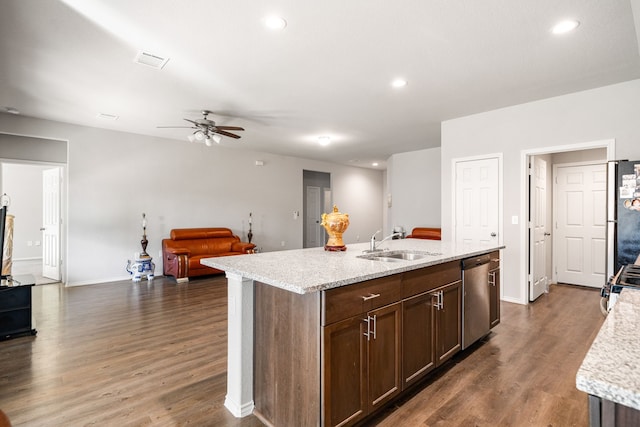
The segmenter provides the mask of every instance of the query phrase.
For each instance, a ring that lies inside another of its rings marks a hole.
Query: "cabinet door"
[[[490,271],[489,274],[490,296],[490,327],[492,328],[500,323],[500,292],[501,272],[499,268]]]
[[[461,349],[461,338],[462,333],[461,314],[462,293],[461,282],[459,281],[436,290],[441,292],[441,306],[436,312],[437,322],[436,326],[437,330],[436,337],[436,350],[437,366],[450,358]]]
[[[322,426],[334,426],[351,424],[363,418],[367,413],[367,383],[366,372],[367,329],[363,314],[335,323],[323,328],[323,368],[323,391],[322,395],[323,419]]]
[[[402,303],[398,302],[369,312],[368,368],[369,390],[369,405],[372,412],[395,396],[401,391],[402,385],[400,368],[401,358],[401,339]]]
[[[426,292],[403,301],[402,340],[402,355],[403,389],[417,381],[429,372],[435,368],[435,335],[434,330],[435,310],[434,303],[436,298],[432,292]]]

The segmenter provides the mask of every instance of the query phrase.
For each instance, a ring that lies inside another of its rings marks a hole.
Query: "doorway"
[[[319,247],[324,245],[326,241],[326,230],[320,225],[322,212],[331,212],[332,199],[331,186],[331,177],[329,173],[314,171],[303,170],[303,248]]]
[[[12,275],[29,274],[33,275],[37,285],[60,282],[62,258],[60,231],[62,210],[61,205],[61,179],[64,168],[60,165],[26,162],[19,162],[2,161],[0,165],[0,193],[5,193],[11,198],[10,213],[15,216],[13,239]]]
[[[523,151],[522,166],[523,171],[521,201],[522,217],[528,219],[521,224],[521,242],[527,242],[526,250],[521,252],[521,269],[526,275],[522,283],[521,293],[524,297],[524,303],[532,302],[541,295],[548,292],[548,284],[559,282],[557,274],[560,260],[560,250],[557,246],[559,235],[556,222],[557,210],[560,204],[557,199],[558,191],[553,171],[559,165],[604,164],[615,155],[614,139],[580,144],[552,147],[536,150]],[[544,169],[539,161],[545,161]],[[589,285],[586,283],[575,283],[581,285]],[[604,253],[601,262],[605,262]],[[576,259],[569,258],[570,263]],[[570,257],[576,255],[571,252]],[[563,254],[567,255],[566,249]]]

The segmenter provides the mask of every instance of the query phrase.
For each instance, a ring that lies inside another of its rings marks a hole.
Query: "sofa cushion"
[[[171,240],[189,240],[193,239],[216,238],[227,237],[232,238],[234,237],[233,233],[230,229],[226,228],[191,228],[187,229],[175,229],[171,230],[170,237]]]

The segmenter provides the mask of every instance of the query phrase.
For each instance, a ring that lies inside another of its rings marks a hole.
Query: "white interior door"
[[[547,219],[547,171],[546,173],[547,165],[546,161],[538,157],[531,157],[531,166],[530,207],[531,211],[530,228],[530,239],[531,273],[529,283],[529,298],[532,302],[548,290],[548,281],[546,263],[547,241],[548,231],[546,217]]]
[[[554,257],[558,282],[595,287],[602,287],[606,281],[605,265],[606,255],[606,164],[601,164],[588,165],[560,166],[554,168],[555,182],[554,196],[556,201],[554,205],[555,220]]]
[[[322,236],[320,223],[321,207],[321,191],[320,187],[314,186],[306,186],[306,210],[305,214],[306,218],[306,237],[305,248],[309,248],[322,246],[324,244],[321,240],[321,236]]]
[[[489,158],[485,159],[455,162],[455,241],[464,243],[487,244],[497,244],[499,240],[499,158]]]
[[[61,172],[61,168],[48,169],[43,171],[43,220],[42,233],[43,231],[42,244],[43,258],[42,273],[43,277],[55,280],[60,280],[60,225],[61,219],[60,192]]]

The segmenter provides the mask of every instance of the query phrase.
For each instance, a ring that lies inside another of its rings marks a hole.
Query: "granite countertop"
[[[505,246],[482,246],[463,244],[456,244],[451,242],[414,239],[387,240],[378,246],[382,250],[409,250],[434,254],[418,260],[388,262],[358,258],[369,248],[369,243],[348,244],[345,252],[328,252],[321,248],[314,248],[262,253],[237,256],[218,257],[203,259],[202,264],[300,294],[305,294],[399,273],[494,251]]]
[[[578,371],[576,378],[577,389],[596,396],[640,411],[640,290],[623,289],[615,305],[608,315]]]

